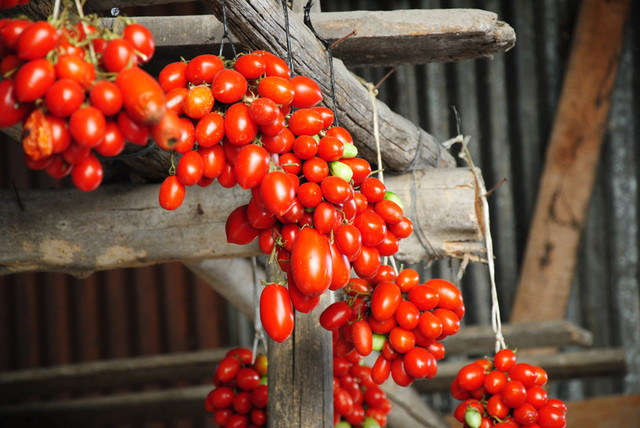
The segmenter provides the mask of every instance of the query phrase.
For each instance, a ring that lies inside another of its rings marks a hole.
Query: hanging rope
[[[235,58],[237,55],[235,48],[230,38],[230,34],[227,21],[226,0],[222,0],[222,4],[223,26],[223,34],[221,40],[219,52],[218,56],[222,57],[223,49],[225,42],[225,40],[228,41],[232,48],[233,54]]]
[[[267,351],[267,343],[263,327],[261,322],[260,313],[259,297],[258,288],[259,280],[257,276],[257,257],[252,257],[253,294],[254,306],[254,338],[252,352],[252,365],[255,361],[257,354],[258,343],[261,341],[266,355]]]
[[[282,5],[284,14],[285,22],[285,31],[286,37],[287,53],[288,65],[292,75],[294,74],[293,61],[292,57],[291,42],[290,29],[289,20],[288,5],[287,0],[282,0]]]

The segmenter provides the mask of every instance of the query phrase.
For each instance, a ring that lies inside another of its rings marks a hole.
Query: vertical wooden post
[[[323,329],[319,324],[318,318],[323,309],[330,304],[331,293],[325,292],[321,298],[319,306],[309,314],[296,313],[294,333],[286,342],[280,343],[269,340],[268,356],[269,364],[269,384],[268,427],[273,428],[304,427],[315,428],[333,428],[333,405],[332,384],[333,380],[332,363],[332,340],[331,333]]]

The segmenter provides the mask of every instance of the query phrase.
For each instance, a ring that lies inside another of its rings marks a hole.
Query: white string
[[[487,198],[487,191],[482,177],[479,170],[474,165],[468,148],[469,136],[464,137],[459,135],[454,139],[445,142],[452,144],[459,141],[462,145],[462,149],[459,156],[467,162],[475,178],[478,189],[478,196],[480,199],[482,207],[483,222],[482,226],[484,230],[485,239],[485,243],[487,251],[487,260],[489,271],[491,290],[492,307],[491,314],[492,328],[496,337],[495,350],[496,354],[500,349],[507,349],[501,329],[501,321],[495,276],[495,269],[492,238],[490,230],[489,209]]]
[[[75,4],[78,14],[81,19],[82,27],[86,37],[88,40],[90,36],[87,25],[84,18],[83,8],[84,0],[81,4],[80,0],[75,0]],[[92,41],[89,41],[88,46],[91,60],[95,63],[97,61],[95,52]]]
[[[267,352],[267,343],[260,317],[260,309],[258,293],[258,286],[259,280],[257,276],[257,259],[254,255],[252,259],[253,293],[254,307],[254,338],[252,352],[252,365],[255,361],[257,354],[258,343],[262,342],[265,353]]]
[[[383,170],[381,152],[380,142],[379,127],[376,101],[377,91],[375,87],[372,83],[368,82],[366,85],[371,97],[374,135],[376,146],[377,157],[378,179],[384,184]]]
[[[57,21],[60,13],[61,0],[55,0],[55,2],[53,8],[53,15],[52,19],[53,21]]]

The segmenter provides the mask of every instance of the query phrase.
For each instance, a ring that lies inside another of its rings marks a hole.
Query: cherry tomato
[[[186,153],[192,150],[195,144],[195,128],[193,122],[189,118],[183,117],[179,117],[179,122],[180,136],[177,142],[173,148],[175,152],[180,153]]]
[[[525,363],[517,363],[510,368],[509,367],[508,373],[509,377],[520,382],[527,388],[529,388],[536,384],[538,373],[532,365]]]
[[[159,195],[159,202],[162,207],[167,210],[175,210],[181,205],[184,200],[185,194],[185,187],[174,174],[165,178],[160,188]]]
[[[432,312],[424,311],[420,316],[418,326],[420,333],[424,335],[428,339],[432,340],[436,339],[442,335],[443,327],[442,321],[436,316]]]
[[[150,132],[153,139],[160,148],[166,150],[172,150],[179,142],[182,136],[182,127],[180,118],[172,111],[167,110],[159,122],[150,126]]]
[[[235,70],[241,74],[247,79],[256,79],[266,73],[266,63],[265,59],[261,56],[254,54],[246,54],[238,57],[235,62],[234,66]]]
[[[342,224],[337,230],[334,236],[337,247],[344,255],[348,257],[349,261],[352,261],[354,257],[358,255],[362,247],[362,239],[360,231],[356,227],[351,224]]]
[[[22,104],[18,103],[15,97],[14,85],[12,80],[4,80],[0,82],[0,128],[10,127],[21,121],[27,114],[29,108],[27,104]]]
[[[398,223],[402,220],[404,216],[402,208],[395,202],[390,200],[385,199],[381,201],[376,203],[374,207],[375,212],[389,225]]]
[[[137,65],[137,56],[135,52],[135,48],[128,40],[121,38],[117,39],[114,39],[108,42],[102,57],[102,62],[105,68],[109,72],[119,72],[128,67]]]
[[[46,21],[37,21],[27,27],[21,32],[17,42],[17,52],[20,59],[27,60],[31,60],[45,57],[49,52],[57,46],[59,40],[59,36],[55,27]]]
[[[503,402],[501,394],[491,395],[486,404],[486,409],[488,414],[492,417],[498,419],[504,419],[508,415],[510,410],[508,406]]]
[[[412,330],[418,326],[420,317],[420,313],[414,304],[407,300],[403,300],[399,305],[395,312],[394,316],[398,324],[402,327],[407,330]]]
[[[243,147],[236,160],[234,167],[234,173],[237,181],[243,189],[246,189],[258,186],[268,171],[269,167],[269,157],[267,151],[258,145],[250,144]]]
[[[336,205],[340,205],[344,203],[352,197],[352,188],[346,181],[339,177],[333,176],[327,176],[322,180],[320,185],[324,198],[328,201]],[[360,228],[356,224],[356,227]]]
[[[391,371],[391,361],[387,360],[381,353],[378,357],[372,367],[372,371],[371,376],[374,382],[378,384],[384,383],[388,378]]]
[[[226,163],[223,146],[219,145],[216,145],[212,147],[206,147],[200,146],[197,151],[202,158],[203,164],[203,176],[211,178],[217,178],[221,173]]]
[[[196,119],[202,118],[210,112],[214,104],[214,98],[210,88],[205,85],[200,85],[192,88],[188,91],[183,100],[182,108],[185,114],[186,115],[191,118]]]
[[[291,72],[286,62],[272,53],[263,50],[253,51],[252,53],[263,57],[265,61],[266,65],[266,76],[278,76],[288,80],[290,77]]]
[[[344,143],[335,137],[326,136],[320,139],[318,147],[318,156],[328,162],[336,161],[342,158],[344,151]]]
[[[295,76],[290,79],[290,83],[293,85],[295,94],[292,103],[292,107],[299,109],[313,107],[322,101],[323,98],[321,90],[315,81],[308,77],[302,76]]]
[[[332,110],[326,107],[313,107],[314,110],[318,111],[321,115],[323,119],[323,128],[327,128],[332,125],[332,124],[334,120],[334,114]]]
[[[375,287],[371,299],[371,312],[375,319],[382,321],[392,318],[402,299],[401,291],[398,286],[392,282],[382,282]]]
[[[310,136],[306,135],[302,135],[295,139],[292,147],[294,153],[299,159],[303,160],[307,160],[315,157],[318,152],[318,141],[314,138]]]
[[[244,145],[250,143],[256,138],[258,131],[258,127],[250,118],[248,114],[248,108],[246,104],[242,103],[237,103],[229,107],[225,115],[224,122],[224,128],[227,139],[234,145]]]
[[[331,283],[329,288],[333,291],[343,288],[348,283],[350,278],[351,268],[348,258],[340,252],[334,242],[330,244],[332,263],[332,276]]]
[[[299,231],[291,253],[291,269],[295,282],[303,293],[307,295],[320,295],[330,286],[332,277],[332,263],[329,242],[326,236],[320,234],[314,229],[306,228]]]
[[[425,285],[431,287],[437,291],[439,296],[439,301],[438,306],[453,311],[461,305],[463,301],[462,295],[458,288],[450,282],[443,279],[436,278],[426,282]]]
[[[196,140],[201,147],[211,147],[219,143],[224,136],[224,119],[218,112],[212,112],[203,116],[198,122],[196,126],[195,133]]]
[[[266,408],[268,403],[268,385],[259,385],[251,391],[251,401],[254,407],[261,408]],[[260,361],[262,356],[259,356],[256,360],[256,365]],[[263,376],[266,376],[267,372],[264,372]],[[258,370],[258,371],[260,375],[260,370]]]
[[[299,288],[296,284],[292,277],[292,275],[288,275],[288,284],[289,292],[292,304],[296,311],[304,313],[309,313],[318,306],[320,299],[320,295],[313,296],[305,295]]]
[[[149,126],[134,121],[125,111],[121,111],[117,117],[118,126],[125,140],[137,145],[145,146],[147,143],[150,136],[150,131]]]
[[[91,151],[90,147],[81,145],[76,142],[72,142],[62,154],[64,160],[70,164],[75,165],[79,163],[85,159],[89,155]]]
[[[360,188],[361,193],[365,196],[370,203],[374,203],[379,202],[383,200],[386,193],[386,187],[378,178],[374,177],[366,177],[362,182]]]
[[[39,98],[43,97],[49,88],[55,82],[55,69],[48,60],[42,58],[29,61],[22,65],[15,75],[14,82],[14,88],[16,99],[20,102],[32,102]]]
[[[459,330],[460,326],[460,322],[459,318],[455,314],[455,313],[447,309],[439,307],[433,310],[433,314],[439,318],[442,322],[443,326],[442,336],[449,336],[455,334]]]
[[[290,299],[289,292],[284,286],[272,283],[267,285],[261,293],[260,302],[260,315],[262,324],[269,336],[274,340],[280,343],[284,342],[292,333],[294,325],[294,317]]]
[[[119,87],[113,83],[107,80],[99,80],[91,89],[89,95],[91,105],[101,111],[106,116],[111,116],[117,114],[123,106],[123,99]]]
[[[89,64],[80,57],[76,55],[68,54],[64,54],[59,57],[55,67],[56,79],[70,78],[85,86],[87,74],[87,69],[89,68]]]
[[[278,118],[281,113],[276,103],[272,100],[268,98],[256,98],[249,106],[249,116],[253,122],[260,126],[268,125],[274,123]]]
[[[546,405],[539,409],[538,410],[538,418],[537,422],[540,427],[551,428],[560,428],[566,426],[566,412],[559,408],[551,405]]]
[[[247,209],[247,215],[249,223],[256,229],[265,229],[269,228],[275,224],[276,220],[275,216],[262,207],[257,204],[253,198],[249,202]]]
[[[460,369],[457,375],[458,383],[461,388],[471,392],[482,387],[484,383],[485,377],[485,373],[484,368],[479,365],[475,363],[471,363],[466,365]]]
[[[486,374],[483,385],[487,393],[494,395],[500,393],[507,381],[507,377],[505,373],[497,370],[493,370]]]
[[[125,26],[123,33],[123,39],[127,40],[134,48],[142,62],[145,63],[149,61],[155,52],[155,42],[152,33],[144,25],[133,23]]]
[[[323,129],[323,122],[321,114],[314,110],[309,108],[303,108],[293,112],[289,118],[289,129],[297,136],[305,135],[310,136],[316,135],[318,133]],[[342,156],[339,156],[334,159],[324,159],[327,160],[337,160]],[[342,147],[342,143],[340,143],[340,147]]]
[[[203,165],[202,158],[197,151],[190,151],[182,155],[176,167],[176,176],[181,183],[186,186],[192,186],[198,183],[203,174]]]
[[[406,387],[412,384],[415,380],[412,376],[408,374],[404,366],[403,358],[397,358],[392,361],[391,366],[391,374],[393,379],[398,386]]]
[[[428,376],[433,372],[435,367],[437,367],[437,363],[434,356],[425,349],[421,347],[415,347],[409,350],[403,357],[403,364],[405,369],[409,375],[415,378],[423,378]]]
[[[284,128],[281,132],[274,136],[264,135],[262,136],[262,140],[264,147],[267,151],[271,153],[284,154],[291,151],[295,138],[293,134],[288,128]]]
[[[46,173],[54,178],[59,179],[70,174],[74,166],[65,161],[61,155],[52,155],[53,158],[49,164],[45,168]]]
[[[103,169],[101,163],[94,154],[90,154],[82,161],[75,165],[71,173],[73,184],[79,189],[86,192],[92,191],[99,187],[102,181],[103,175]]]
[[[188,83],[186,71],[187,67],[187,63],[183,62],[174,62],[165,66],[160,72],[158,78],[159,83],[165,93],[177,88],[186,88]]]
[[[226,188],[230,188],[234,187],[237,183],[235,178],[235,174],[233,172],[233,165],[226,161],[219,176],[217,177],[220,185]]]
[[[351,307],[344,301],[339,301],[333,303],[326,308],[320,316],[319,321],[321,326],[327,330],[332,331],[336,330],[345,325],[349,319],[351,312]],[[334,362],[334,368],[335,366],[335,360]]]
[[[545,405],[548,401],[548,395],[545,389],[537,385],[535,385],[527,389],[527,403],[531,404],[535,409],[539,409]],[[496,373],[502,373],[501,371]],[[506,374],[505,377],[506,380]]]
[[[277,171],[273,171],[266,174],[261,183],[260,188],[260,195],[261,199],[269,211],[276,215],[281,216],[285,214],[294,203],[295,193],[294,185],[285,172]]]
[[[103,156],[108,157],[116,156],[122,152],[125,146],[125,141],[116,122],[108,121],[106,124],[104,137],[101,143],[95,147],[96,152]]]
[[[244,76],[235,70],[229,69],[224,69],[217,73],[213,79],[211,85],[211,90],[215,99],[220,102],[230,104],[241,100],[247,91],[247,82]]]
[[[521,382],[513,379],[508,381],[504,386],[501,392],[503,402],[507,406],[511,408],[515,408],[519,407],[525,403],[527,398],[527,394],[525,386]]]
[[[318,157],[315,157],[308,160],[303,164],[302,169],[303,174],[306,179],[311,182],[320,183],[323,179],[329,175],[329,169],[328,165],[326,161]]]
[[[103,140],[106,129],[106,120],[103,114],[96,107],[87,106],[77,110],[69,117],[69,131],[72,137],[78,144],[89,147],[95,147]]]
[[[262,79],[261,79],[258,85],[258,94],[262,97],[270,99],[276,103],[276,104],[285,106],[291,104],[295,95],[294,87],[287,79],[275,76],[268,76]]]
[[[15,19],[10,19],[2,25],[0,35],[4,46],[10,49],[15,51],[17,47],[19,40],[20,36],[24,30],[33,24],[30,20],[17,18]]]
[[[218,56],[209,54],[203,54],[193,58],[187,65],[185,72],[188,80],[195,85],[200,85],[204,83],[211,83],[216,74],[220,71],[224,69],[224,63]]]
[[[497,370],[504,372],[507,372],[516,362],[516,355],[512,350],[508,349],[503,349],[498,351],[494,357],[494,364]]]
[[[373,277],[377,272],[381,263],[381,257],[379,251],[374,247],[370,247],[363,245],[361,249],[361,254],[355,259],[353,261],[352,265],[357,275],[366,278]]]
[[[404,239],[411,235],[413,228],[412,222],[406,217],[403,218],[399,223],[393,224],[388,225],[389,230],[400,239]]]
[[[229,382],[233,380],[236,376],[241,368],[241,364],[239,359],[232,356],[227,356],[221,360],[216,367],[215,374],[221,382]]]
[[[259,230],[255,228],[249,223],[247,215],[248,204],[245,204],[234,209],[228,217],[225,225],[225,229],[227,238],[227,242],[240,245],[245,245],[250,243],[260,234]]]
[[[119,72],[115,81],[123,96],[123,106],[128,115],[134,120],[142,124],[151,125],[158,123],[162,118],[166,110],[166,102],[164,93],[156,79],[138,67],[134,66],[125,69]]]

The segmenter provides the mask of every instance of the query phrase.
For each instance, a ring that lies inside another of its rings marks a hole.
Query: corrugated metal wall
[[[508,320],[530,223],[547,143],[553,123],[580,1],[576,0],[482,0],[420,1],[325,0],[320,3],[324,11],[468,7],[493,11],[515,28],[518,40],[515,48],[492,59],[469,60],[454,64],[434,64],[400,67],[380,89],[380,99],[443,141],[457,134],[452,105],[457,106],[463,134],[472,136],[470,148],[477,164],[481,167],[488,187],[508,178],[489,198],[496,255],[497,280],[503,320]],[[178,264],[140,269],[99,273],[82,280],[58,274],[29,274],[0,277],[0,370],[15,369],[97,359],[207,348],[230,343],[229,331],[215,328],[226,321],[224,302]],[[555,386],[557,395],[571,399],[625,392],[640,393],[640,311],[638,233],[640,195],[638,191],[638,121],[640,117],[639,46],[640,6],[634,1],[607,133],[589,212],[567,318],[593,332],[597,347],[623,346],[627,351],[631,372],[623,379],[602,379],[566,382]],[[461,284],[468,307],[466,323],[488,325],[490,321],[490,292],[486,266],[469,266]],[[0,186],[7,189],[15,181],[17,188],[55,186],[41,174],[25,171],[17,146],[3,143]],[[424,276],[451,276],[448,262],[422,268]],[[389,69],[353,69],[371,82],[377,82]],[[202,7],[185,10],[182,5],[153,14],[203,13]],[[436,396],[429,402],[446,412],[452,404],[445,396]]]

